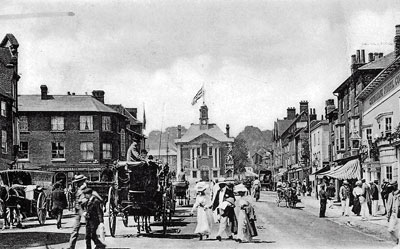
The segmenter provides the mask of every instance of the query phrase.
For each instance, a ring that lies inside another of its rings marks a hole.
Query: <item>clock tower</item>
[[[200,121],[201,129],[207,129],[208,127],[208,108],[205,104],[201,106],[200,111],[200,119],[199,119]]]

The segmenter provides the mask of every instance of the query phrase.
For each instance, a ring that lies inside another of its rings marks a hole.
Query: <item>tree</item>
[[[246,145],[246,141],[245,140],[241,138],[237,138],[234,143],[233,146],[232,151],[234,163],[234,173],[240,173],[244,172],[248,161],[248,149]]]

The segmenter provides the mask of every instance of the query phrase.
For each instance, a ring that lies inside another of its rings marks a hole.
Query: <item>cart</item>
[[[189,183],[186,181],[177,181],[172,183],[175,195],[179,205],[183,205],[188,206],[190,202],[190,196]]]
[[[24,217],[37,217],[40,224],[44,224],[46,220],[49,206],[48,197],[51,191],[54,173],[52,172],[32,170],[5,170],[0,172],[0,196],[1,208],[3,212],[7,212],[5,222],[11,225],[15,223],[20,226],[20,214]]]
[[[133,216],[134,220],[137,224],[138,233],[144,231],[148,234],[151,230],[150,223],[150,218],[153,217],[155,221],[161,221],[163,229],[163,234],[165,234],[168,223],[174,211],[174,195],[172,185],[170,185],[170,174],[167,172],[158,172],[158,165],[144,162],[117,162],[114,166],[114,180],[108,191],[107,197],[108,197],[107,203],[109,212],[109,226],[111,236],[115,237],[116,231],[116,220],[118,216],[122,217],[124,226],[128,226],[129,217]]]

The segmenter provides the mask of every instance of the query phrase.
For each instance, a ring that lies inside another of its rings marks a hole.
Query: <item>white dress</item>
[[[250,204],[246,199],[248,198],[241,197],[237,197],[237,199],[235,203],[235,213],[237,217],[238,221],[238,230],[237,234],[236,239],[240,239],[242,241],[251,241],[250,226],[246,211],[241,208],[250,205]]]
[[[192,213],[196,208],[197,210],[197,225],[195,230],[194,233],[199,234],[205,234],[209,235],[211,231],[210,226],[211,223],[210,218],[212,219],[211,214],[209,214],[211,210],[207,208],[204,206],[208,205],[206,196],[204,195],[199,195],[196,197],[196,201],[192,209]]]

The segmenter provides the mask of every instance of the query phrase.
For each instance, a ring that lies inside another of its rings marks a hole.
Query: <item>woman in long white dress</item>
[[[197,195],[195,203],[191,211],[191,215],[193,215],[193,213],[197,208],[197,225],[195,230],[194,233],[199,234],[200,238],[200,240],[202,240],[204,235],[207,239],[211,232],[211,228],[210,226],[211,224],[210,219],[212,219],[209,208],[210,204],[209,205],[210,202],[205,192],[208,187],[208,185],[204,182],[199,182],[196,186]]]
[[[251,226],[248,215],[247,211],[252,207],[250,203],[246,197],[247,189],[243,184],[238,184],[240,185],[235,186],[234,191],[240,195],[236,197],[235,208],[235,213],[238,220],[238,231],[236,237],[236,241],[240,243],[241,242],[250,242],[255,234],[252,227]]]

